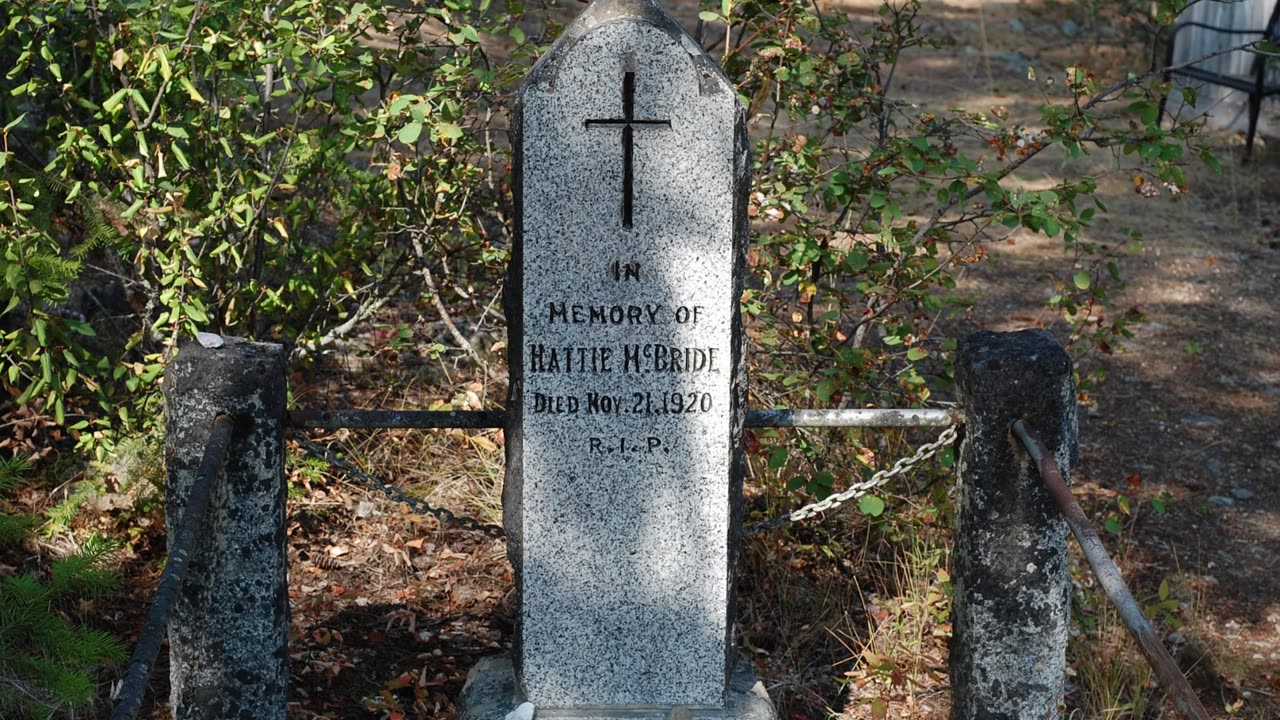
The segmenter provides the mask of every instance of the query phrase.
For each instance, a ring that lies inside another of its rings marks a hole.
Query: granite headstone
[[[537,717],[751,717],[771,717],[768,699],[735,659],[733,631],[734,573],[741,526],[741,482],[745,379],[739,300],[746,243],[749,159],[744,115],[735,91],[718,66],[654,0],[596,0],[574,21],[525,79],[513,118],[518,229],[507,286],[511,383],[507,409],[507,468],[503,507],[518,590],[516,646],[511,661],[486,661],[473,672],[461,703],[461,718],[500,718],[526,700],[537,707]]]

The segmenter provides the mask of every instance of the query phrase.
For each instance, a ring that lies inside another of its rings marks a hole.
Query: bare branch
[[[442,321],[458,346],[480,367],[484,369],[486,377],[489,373],[488,365],[479,355],[468,339],[461,334],[444,304],[436,285],[429,261],[424,249],[418,232],[411,232],[412,244],[419,263],[419,272],[430,293],[433,304]]]

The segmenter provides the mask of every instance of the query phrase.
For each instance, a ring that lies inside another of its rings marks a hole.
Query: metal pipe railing
[[[1043,484],[1066,520],[1087,561],[1125,626],[1136,639],[1142,653],[1150,663],[1160,684],[1170,692],[1179,711],[1190,720],[1209,720],[1209,716],[1196,694],[1169,654],[1129,590],[1118,568],[1108,555],[1103,544],[1066,484],[1054,458],[1039,435],[1021,419],[1013,424],[1013,431],[1038,467]]]
[[[302,409],[288,412],[288,420],[294,427],[325,429],[347,428],[374,429],[501,428],[504,423],[504,411],[432,411],[410,410],[401,411],[349,409],[333,410]],[[813,410],[758,409],[746,412],[746,426],[752,427],[945,427],[963,423],[963,413],[955,409],[847,409]]]
[[[127,671],[118,694],[118,700],[111,720],[134,720],[140,711],[147,683],[160,649],[163,632],[167,624],[171,607],[184,578],[198,526],[202,524],[214,481],[224,465],[232,433],[232,420],[221,414],[214,421],[210,437],[200,463],[196,480],[192,486],[177,534],[174,540],[145,624],[137,642]]]

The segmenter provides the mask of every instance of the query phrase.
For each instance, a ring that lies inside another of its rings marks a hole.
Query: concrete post
[[[1069,580],[1067,564],[1067,527],[1040,480],[1037,467],[1010,432],[1013,422],[1023,418],[1043,435],[1065,478],[1078,460],[1077,409],[1071,359],[1051,334],[1041,329],[1008,333],[979,332],[960,341],[954,367],[958,393],[967,418],[959,458],[960,485],[956,542],[953,558],[954,597],[950,671],[952,687],[952,720],[1043,720],[1061,717],[1069,621]]]
[[[223,413],[233,418],[234,428],[223,476],[214,485],[208,510],[169,624],[171,706],[176,720],[285,720],[286,712],[289,614],[286,571],[283,421],[286,408],[285,352],[282,346],[226,337],[220,347],[210,348],[194,343],[183,344],[167,369],[164,386],[166,429],[166,515],[169,538],[173,538],[216,416]]]

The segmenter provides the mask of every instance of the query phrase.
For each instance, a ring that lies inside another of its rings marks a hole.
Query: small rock
[[[360,501],[357,505],[354,512],[355,517],[363,519],[377,513],[377,506],[372,501]]]
[[[1011,29],[1015,32],[1020,33],[1024,33],[1026,29],[1024,24],[1019,18],[1014,18],[1009,21],[1009,25]]]
[[[1220,424],[1221,420],[1215,417],[1206,415],[1193,415],[1182,418],[1182,423],[1193,427],[1211,427]]]
[[[506,715],[504,720],[532,720],[535,716],[535,707],[533,703],[528,702],[524,702],[511,712]]]
[[[1233,488],[1228,492],[1234,499],[1244,501],[1250,500],[1255,497],[1255,493],[1249,489],[1243,488]]]
[[[204,332],[197,332],[197,341],[204,347],[210,349],[216,349],[221,347],[225,344],[223,339],[219,334]]]
[[[1276,449],[1280,449],[1280,439],[1275,439],[1272,444]]]
[[[1223,462],[1215,458],[1211,458],[1206,462],[1205,466],[1208,471],[1215,476],[1221,476],[1225,470],[1225,466]]]
[[[1234,501],[1232,498],[1223,496],[1210,496],[1207,500],[1211,503],[1223,507],[1230,507],[1234,505]]]
[[[1081,34],[1082,30],[1081,26],[1077,23],[1070,19],[1067,19],[1062,22],[1061,29],[1063,35],[1069,38],[1073,38],[1078,36]]]

